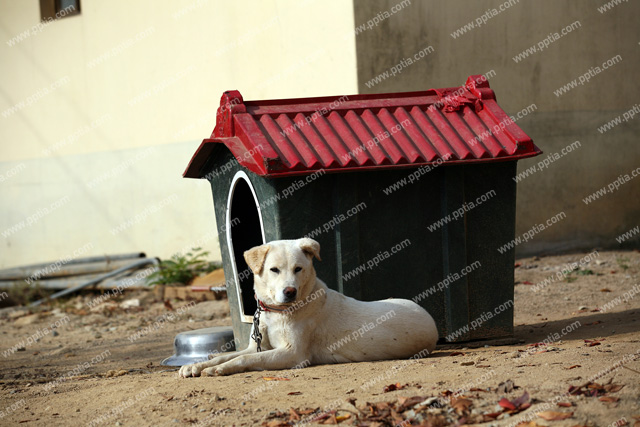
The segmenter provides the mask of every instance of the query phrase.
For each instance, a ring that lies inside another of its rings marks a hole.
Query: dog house
[[[267,241],[308,236],[320,242],[322,262],[314,262],[319,277],[333,289],[364,301],[396,297],[414,299],[433,315],[442,338],[459,341],[507,336],[513,333],[513,306],[504,304],[513,298],[514,274],[514,248],[497,251],[515,235],[516,161],[542,153],[498,105],[493,92],[483,76],[472,76],[460,87],[403,93],[254,101],[244,101],[238,90],[223,92],[213,135],[201,143],[183,176],[210,180],[235,337],[240,348],[246,345],[256,304],[252,287],[253,277],[244,260],[243,251]],[[483,314],[496,311],[503,306],[499,314],[489,318]]]

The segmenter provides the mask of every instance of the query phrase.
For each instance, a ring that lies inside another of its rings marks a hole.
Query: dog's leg
[[[243,355],[254,353],[257,351],[257,345],[252,339],[247,348],[241,351],[217,356],[207,361],[183,366],[179,371],[179,376],[184,378],[192,376],[199,376],[203,369],[212,367],[217,365],[234,359]]]
[[[228,375],[240,372],[262,370],[275,370],[288,369],[298,367],[305,367],[310,364],[310,360],[286,348],[269,350],[258,353],[238,355],[238,357],[214,367],[208,367],[201,371],[202,375]]]

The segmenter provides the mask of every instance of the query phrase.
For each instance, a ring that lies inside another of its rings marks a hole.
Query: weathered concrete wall
[[[487,1],[354,0],[359,88],[361,94],[419,90],[435,87],[460,86],[470,74],[496,74],[488,80],[501,106],[512,116],[534,103],[533,112],[517,122],[544,152],[542,156],[519,162],[518,171],[522,172],[551,156],[548,162],[577,140],[572,150],[519,182],[517,206],[517,236],[562,211],[567,217],[517,247],[519,255],[596,247],[618,247],[620,235],[640,225],[640,175],[591,203],[582,200],[625,175],[640,167],[640,123],[639,86],[636,78],[640,64],[640,29],[637,18],[640,14],[640,2],[622,2],[605,10],[605,0],[575,2],[554,0],[534,1],[517,0]],[[605,131],[598,128],[626,112],[628,120]],[[638,233],[624,243],[638,245]],[[575,80],[575,87],[564,86]],[[635,108],[635,118],[629,118]]]

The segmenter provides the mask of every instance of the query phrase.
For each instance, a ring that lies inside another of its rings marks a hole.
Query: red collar
[[[262,311],[269,312],[269,311],[276,312],[283,312],[288,311],[291,307],[292,306],[282,305],[267,305],[257,298],[257,295],[253,294],[258,302],[259,306]]]

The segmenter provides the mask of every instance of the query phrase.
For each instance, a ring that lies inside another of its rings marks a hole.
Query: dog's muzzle
[[[286,303],[295,301],[295,299],[297,295],[297,290],[292,287],[288,287],[283,290],[283,293],[285,301]]]

